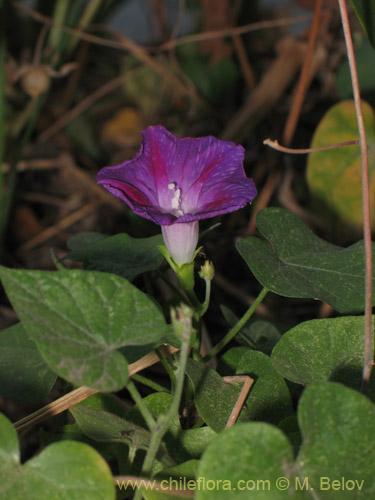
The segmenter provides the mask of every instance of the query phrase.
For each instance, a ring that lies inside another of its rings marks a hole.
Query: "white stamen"
[[[174,182],[172,182],[167,185],[169,191],[170,189],[172,195],[171,202],[170,200],[171,205],[170,205],[172,210],[173,210],[175,215],[178,216],[184,215],[184,213],[182,209],[181,208],[182,199],[181,194],[181,189],[176,189],[176,185],[178,185]]]
[[[180,208],[181,198],[181,191],[180,189],[176,189],[174,193],[171,201],[171,205],[172,209],[178,210]]]

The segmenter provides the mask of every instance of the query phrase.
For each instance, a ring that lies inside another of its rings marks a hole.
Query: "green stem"
[[[17,146],[16,154],[11,163],[8,181],[8,189],[3,204],[0,221],[0,241],[1,241],[6,229],[8,219],[12,204],[14,192],[15,191],[17,176],[17,166],[22,156],[24,148],[28,142],[33,131],[43,103],[46,95],[42,95],[35,101],[35,105],[23,135]]]
[[[52,48],[57,51],[62,33],[61,27],[60,26],[65,24],[66,17],[69,7],[69,2],[62,0],[58,0],[55,5],[53,16],[54,25],[52,25],[51,32],[50,30],[48,45]]]
[[[201,318],[204,315],[208,308],[210,302],[211,288],[211,279],[205,278],[204,278],[206,286],[205,295],[205,299],[201,306],[199,313]]]
[[[182,339],[182,343],[180,353],[180,361],[176,376],[176,386],[172,402],[167,414],[159,416],[155,427],[152,434],[148,450],[143,464],[142,475],[149,476],[156,456],[164,436],[170,426],[172,421],[178,413],[184,385],[184,381],[189,349],[191,330],[191,324],[187,326]],[[134,499],[139,500],[142,498],[142,490],[137,490]]]
[[[137,407],[145,421],[151,432],[155,429],[156,423],[150,411],[144,402],[135,385],[130,379],[126,387],[130,393]]]
[[[263,288],[262,290],[251,306],[237,323],[225,336],[205,357],[204,360],[206,362],[213,358],[223,348],[234,338],[247,322],[253,314],[258,306],[262,301],[268,292],[268,288]]]
[[[157,392],[169,392],[168,389],[153,381],[143,376],[138,374],[134,374],[131,378],[136,381],[155,390]]]
[[[172,387],[172,392],[174,392],[174,388],[176,383],[176,375],[169,362],[163,355],[160,351],[159,349],[155,349],[155,352],[159,358],[162,365],[166,371],[170,378]]]
[[[81,16],[76,28],[81,31],[85,31],[92,20],[101,6],[102,0],[91,0],[87,5]],[[73,35],[70,40],[67,50],[69,54],[73,52],[79,40],[78,35]]]

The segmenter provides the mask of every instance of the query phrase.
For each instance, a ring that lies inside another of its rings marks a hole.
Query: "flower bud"
[[[186,304],[181,303],[178,307],[171,309],[171,318],[172,324],[175,334],[178,338],[182,340],[186,340],[186,338],[190,338],[192,327],[192,320],[194,313],[193,309]]]
[[[211,281],[213,279],[214,275],[214,267],[212,263],[208,260],[207,259],[202,267],[201,265],[201,268],[199,272],[199,276],[203,279]]]

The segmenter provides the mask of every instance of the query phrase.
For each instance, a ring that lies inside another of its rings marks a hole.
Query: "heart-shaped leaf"
[[[280,295],[288,297],[309,298],[315,298],[325,301],[341,313],[360,312],[364,311],[365,268],[363,240],[347,248],[342,248],[331,244],[316,236],[311,230],[307,228],[299,218],[287,210],[279,208],[265,208],[257,214],[257,228],[272,245],[274,250],[258,238],[252,237],[242,240],[237,243],[238,250],[257,279],[263,286]]]
[[[218,435],[208,446],[201,460],[197,476],[203,479],[196,493],[196,500],[245,500],[249,498],[257,500],[275,500],[287,498],[302,500],[347,500],[372,498],[375,491],[374,481],[375,469],[375,407],[368,398],[339,384],[326,382],[309,386],[302,395],[298,409],[298,419],[304,443],[295,462],[291,446],[286,437],[279,429],[264,423],[245,423],[236,425]]]
[[[153,301],[123,278],[110,274],[77,270],[67,270],[55,272],[20,270],[11,270],[0,266],[0,275],[9,298],[30,337],[35,341],[42,356],[53,370],[67,380],[75,384],[88,386],[97,390],[110,392],[121,389],[126,383],[128,376],[126,359],[118,350],[123,346],[155,344],[166,332],[166,324],[160,311]]]
[[[336,223],[338,233],[343,224],[349,227],[351,240],[353,228],[357,228],[358,234],[362,227],[362,198],[360,149],[357,144],[309,154],[307,169],[307,180],[317,211],[320,211],[326,221],[331,217],[331,223]],[[354,101],[348,100],[339,103],[330,108],[320,122],[314,134],[311,147],[315,148],[352,140],[358,139],[358,133]],[[375,163],[374,159],[375,147],[375,117],[374,112],[370,105],[363,101],[362,106],[369,151],[369,164],[371,212],[373,229],[375,222]]]
[[[12,399],[23,402],[37,402],[42,400],[50,391],[57,377],[50,369],[40,354],[36,344],[29,337],[21,324],[19,323],[0,332],[0,395]]]
[[[375,64],[375,53],[374,49],[370,44],[367,39],[364,38],[359,45],[356,42],[355,57],[357,68],[358,77],[361,95],[369,101],[367,102],[372,102],[375,94],[375,84],[373,76],[372,69]],[[353,95],[353,91],[350,70],[349,62],[347,58],[344,58],[337,70],[336,77],[336,87],[339,94],[342,99],[351,99]]]
[[[356,389],[360,388],[363,365],[364,345],[364,317],[344,317],[313,320],[301,323],[284,334],[273,350],[271,358],[273,364],[281,375],[291,381],[305,385],[326,380],[339,381]]]
[[[293,454],[291,446],[284,434],[275,427],[265,423],[240,423],[224,431],[212,441],[203,455],[197,473],[197,477],[202,479],[200,487],[196,492],[196,500],[239,500],[268,499],[277,500],[281,498],[286,498],[285,492],[277,490],[275,486],[277,479],[286,475],[286,469],[293,461]]]
[[[225,428],[228,419],[240,393],[241,387],[235,384],[226,383],[220,375],[216,371],[189,358],[187,366],[186,372],[192,383],[195,397],[195,403],[199,413],[202,418],[215,432],[219,432]],[[247,419],[246,411],[242,411],[239,418]]]
[[[94,270],[116,274],[128,279],[145,272],[157,269],[163,261],[163,257],[158,248],[158,245],[162,244],[163,240],[161,235],[145,238],[133,238],[126,234],[118,234],[98,242],[86,249],[83,261],[84,268],[90,270]]]
[[[230,376],[235,375],[238,363],[241,358],[243,354],[247,353],[250,347],[240,346],[238,347],[234,347],[230,349],[223,354],[219,360],[217,364],[216,371],[222,376]]]
[[[83,433],[91,439],[101,442],[114,442],[126,444],[135,451],[139,449],[148,450],[151,437],[151,433],[139,426],[131,422],[105,411],[92,408],[76,407],[70,410]],[[157,458],[166,467],[174,465],[174,463],[163,446],[160,446]]]
[[[310,487],[321,492],[321,498],[327,498],[349,500],[356,498],[368,499],[374,496],[375,492],[374,478],[375,472],[375,406],[368,398],[353,390],[336,383],[322,383],[310,385],[304,392],[298,410],[298,419],[303,438],[303,443],[296,461],[302,477],[308,477]]]
[[[236,375],[248,375],[255,380],[250,393],[246,400],[246,405],[247,413],[252,420],[260,420],[272,423],[277,423],[292,413],[292,405],[289,390],[283,377],[277,371],[272,364],[271,359],[262,352],[249,350],[242,355],[238,363],[236,370]]]
[[[39,500],[43,499],[58,500],[115,500],[115,490],[111,473],[107,464],[97,452],[86,444],[69,441],[64,441],[52,444],[45,449],[38,455],[21,466],[18,445],[17,433],[5,416],[0,415],[0,497],[4,499],[21,500]]]
[[[84,258],[87,251],[93,246],[97,243],[109,237],[109,236],[101,233],[95,232],[83,232],[85,233],[80,233],[74,236],[68,240],[67,245],[72,252],[63,257],[66,258],[73,260],[82,261]]]

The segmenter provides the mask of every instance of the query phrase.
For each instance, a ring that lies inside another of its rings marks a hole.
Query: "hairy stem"
[[[156,423],[150,411],[144,402],[135,385],[131,379],[126,387],[130,393],[133,399],[136,404],[137,408],[140,412],[151,432],[154,430]]]
[[[362,379],[361,392],[365,394],[367,393],[373,363],[371,318],[372,308],[372,253],[371,230],[370,207],[369,184],[368,159],[367,141],[362,111],[358,78],[353,43],[351,35],[346,0],[339,0],[340,11],[347,52],[351,76],[358,128],[360,140],[361,158],[362,196],[363,230],[364,236],[366,273],[365,284],[365,336],[364,365]]]
[[[177,371],[175,389],[172,402],[168,412],[164,415],[160,415],[153,430],[148,450],[143,464],[142,475],[149,476],[157,453],[161,444],[162,440],[170,425],[174,417],[177,415],[182,395],[187,361],[189,350],[190,339],[192,328],[191,321],[187,321],[185,331],[182,336],[182,342],[181,346],[179,367]],[[142,490],[137,490],[134,499],[139,500],[142,498]]]
[[[218,354],[218,352],[228,344],[238,333],[254,313],[257,307],[262,301],[268,292],[268,288],[263,288],[262,290],[251,306],[237,323],[225,336],[209,353],[205,356],[204,361],[208,361]]]

